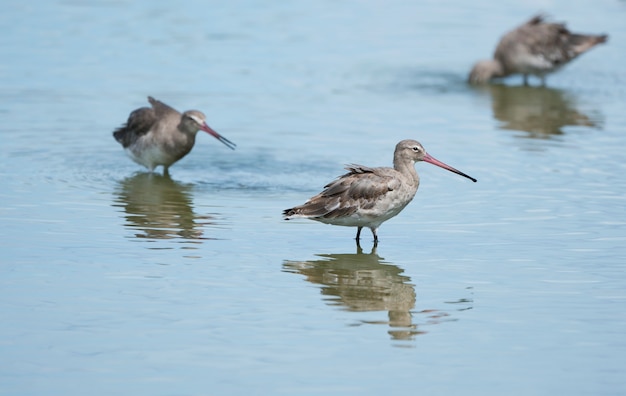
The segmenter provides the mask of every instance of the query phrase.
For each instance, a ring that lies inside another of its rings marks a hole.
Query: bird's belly
[[[345,216],[330,218],[319,217],[314,219],[324,223],[342,226],[363,227],[376,227],[400,213],[408,204],[413,198],[416,192],[410,191],[399,192],[399,191],[394,193],[390,193],[373,203],[365,201],[358,203],[358,208],[352,214]]]
[[[142,165],[152,170],[157,166],[162,165],[169,165],[175,161],[157,145],[150,145],[148,146],[144,146],[140,148],[134,147],[127,148],[125,151],[130,158],[137,163]]]
[[[521,54],[513,60],[515,71],[522,74],[543,75],[556,71],[559,66],[542,55],[526,54]]]

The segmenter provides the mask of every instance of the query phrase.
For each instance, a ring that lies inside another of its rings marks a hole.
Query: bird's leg
[[[374,245],[376,246],[378,242],[377,229],[375,228],[371,228],[372,233],[374,238]]]
[[[541,78],[541,86],[544,87],[546,86],[546,79],[545,75],[543,75],[539,78]]]
[[[524,86],[528,86],[528,76],[529,75],[525,74],[523,76],[523,84]]]
[[[170,177],[169,171],[169,167],[164,165],[163,168],[163,176]]]
[[[362,226],[358,226],[356,237],[357,244],[359,244],[361,231],[363,227]]]

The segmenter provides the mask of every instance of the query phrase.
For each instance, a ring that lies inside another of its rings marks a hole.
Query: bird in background
[[[123,147],[130,158],[137,163],[146,167],[151,173],[157,167],[162,165],[164,175],[169,174],[169,167],[189,153],[194,145],[197,132],[203,130],[234,150],[236,145],[229,140],[219,134],[207,125],[205,116],[202,112],[195,110],[189,110],[181,113],[164,103],[151,97],[147,97],[152,107],[142,107],[131,112],[126,123],[113,132],[113,136]]]
[[[479,61],[473,67],[468,78],[470,84],[484,84],[495,78],[501,78],[516,74],[522,74],[524,85],[528,85],[528,75],[534,75],[540,78],[542,86],[545,86],[546,75],[554,72],[597,45],[606,42],[608,38],[607,34],[595,35],[574,33],[569,31],[563,23],[549,23],[543,15],[537,15],[522,25],[507,33],[502,37],[496,48],[493,59]]]
[[[397,215],[411,202],[417,191],[420,180],[414,166],[416,162],[424,161],[460,175],[476,182],[474,178],[434,158],[428,154],[420,143],[414,140],[402,140],[395,147],[393,167],[378,167],[374,168],[353,164],[346,167],[348,172],[325,186],[323,191],[311,198],[303,204],[283,211],[284,219],[306,218],[333,225],[357,227],[356,240],[359,245],[361,230],[365,227],[370,229],[374,238],[374,244],[378,243],[377,230],[381,224]]]

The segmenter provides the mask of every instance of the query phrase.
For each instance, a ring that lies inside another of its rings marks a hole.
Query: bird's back
[[[358,165],[351,165],[345,168],[350,171],[325,186],[323,191],[310,199],[305,204],[283,211],[285,218],[298,217],[310,218],[326,223],[355,226],[366,225],[376,222],[380,223],[396,215],[411,201],[417,189],[406,188],[402,182],[402,176],[396,169],[383,167],[374,168]]]
[[[138,139],[152,131],[159,129],[171,129],[177,127],[174,125],[167,125],[172,123],[177,124],[180,120],[180,113],[176,110],[162,102],[149,96],[148,100],[152,107],[142,107],[131,112],[126,123],[113,132],[114,138],[125,148],[127,148],[135,143]]]
[[[533,18],[524,24],[506,34],[501,40],[495,51],[494,58],[502,64],[506,74],[518,73],[542,75],[557,69],[598,44],[606,41],[607,35],[588,35],[572,33],[561,23],[547,23],[542,15]]]
[[[156,122],[156,118],[154,109],[145,107],[132,111],[126,123],[120,127],[116,129],[113,133],[114,138],[125,148],[127,148],[133,144],[139,137],[147,134]]]

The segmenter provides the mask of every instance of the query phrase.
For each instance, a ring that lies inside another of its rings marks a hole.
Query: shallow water
[[[0,39],[0,113],[4,119],[0,149],[2,248],[0,255],[0,395],[67,394],[359,394],[400,393],[496,395],[507,394],[617,395],[626,392],[624,369],[626,318],[626,184],[623,148],[626,142],[625,2],[424,2],[229,2],[224,4],[108,1],[89,2],[53,1],[40,3],[8,2],[0,16],[5,33]],[[477,178],[478,184],[427,164],[416,165],[423,181],[413,203],[379,229],[380,242],[376,250],[367,231],[359,249],[354,242],[355,230],[307,221],[282,221],[281,210],[301,203],[342,172],[343,163],[390,166],[394,144],[405,138],[419,139],[433,156]],[[480,88],[466,86],[465,76],[474,61],[489,56],[499,35],[538,11],[546,11],[579,32],[608,32],[610,40],[549,78],[547,87],[520,87],[521,78],[512,77],[503,84]],[[199,135],[195,150],[171,168],[171,178],[147,173],[127,158],[110,134],[136,107],[145,106],[149,94],[181,110],[196,108],[206,112],[210,126],[239,145],[234,153],[207,135]]]

